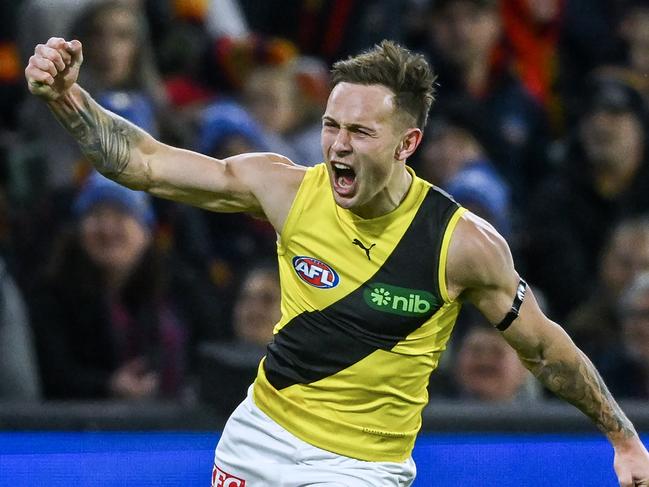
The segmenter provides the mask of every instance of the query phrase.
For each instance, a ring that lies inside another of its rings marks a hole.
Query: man
[[[354,485],[410,485],[416,472],[410,455],[426,400],[426,384],[449,335],[462,300],[471,302],[498,328],[529,369],[549,388],[584,411],[608,437],[615,450],[615,468],[622,486],[649,485],[649,456],[633,427],[606,389],[594,367],[561,329],[542,314],[530,290],[516,272],[506,242],[486,223],[413,174],[404,164],[418,146],[433,97],[433,75],[423,58],[387,41],[364,54],[334,65],[333,86],[323,118],[322,143],[325,163],[307,170],[276,154],[246,154],[219,160],[161,144],[140,129],[100,108],[76,82],[82,59],[81,43],[52,37],[45,45],[38,45],[25,71],[30,91],[45,100],[100,172],[129,187],[215,211],[244,211],[264,215],[277,231],[283,314],[250,394],[229,419],[216,450],[213,485]]]
[[[467,330],[458,345],[453,373],[453,382],[448,392],[451,397],[466,398],[482,402],[503,403],[529,403],[540,399],[540,385],[534,379],[518,358],[515,350],[509,347],[498,331],[483,321],[477,320],[468,323]]]
[[[620,308],[620,299],[624,291],[635,279],[638,275],[649,272],[649,219],[642,216],[625,218],[616,225],[604,245],[597,263],[598,274],[591,294],[568,317],[564,326],[574,341],[589,357],[598,368],[603,367],[609,360],[611,354],[618,356],[623,350],[623,318],[629,310]],[[629,380],[628,388],[634,389],[642,386]],[[607,381],[611,390],[615,392],[615,388]]]
[[[547,121],[541,106],[527,89],[516,72],[511,67],[503,48],[504,31],[500,0],[436,0],[428,2],[430,7],[427,19],[428,31],[430,36],[427,49],[439,76],[440,91],[445,102],[455,98],[469,100],[474,104],[473,112],[478,113],[483,112],[500,137],[499,156],[493,161],[512,186],[514,199],[520,206],[526,203],[525,189],[535,185],[539,175],[547,166],[542,157],[542,146],[547,138]]]
[[[544,291],[554,315],[562,319],[572,311],[577,303],[584,301],[592,290],[591,283],[596,282],[597,263],[609,235],[622,218],[643,215],[649,207],[649,114],[639,93],[624,81],[611,77],[595,76],[586,80],[580,102],[581,111],[571,132],[566,139],[564,154],[557,162],[556,170],[544,177],[530,197],[529,210],[524,225],[527,238],[521,250],[529,267],[528,278]],[[534,266],[530,264],[538,261],[553,262],[547,266]]]
[[[622,345],[618,350],[612,351],[611,356],[602,366],[603,375],[610,381],[612,390],[622,397],[641,400],[649,400],[649,272],[645,271],[636,275],[634,279],[623,290],[619,298],[619,306],[621,326]]]

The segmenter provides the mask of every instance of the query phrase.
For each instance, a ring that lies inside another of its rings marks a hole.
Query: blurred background
[[[409,163],[420,176],[452,194],[456,200],[492,223],[510,243],[519,272],[533,286],[547,315],[562,325],[596,365],[616,397],[622,401],[641,428],[649,430],[649,62],[649,0],[5,0],[0,3],[0,355],[0,426],[1,430],[190,429],[218,431],[251,382],[280,311],[274,232],[267,222],[247,216],[210,213],[127,190],[95,174],[74,143],[40,101],[28,95],[22,72],[35,46],[53,36],[81,39],[85,50],[80,82],[100,103],[166,142],[221,158],[247,151],[278,151],[305,167],[321,162],[320,119],[328,94],[330,64],[389,37],[426,56],[437,74],[437,95],[421,147]],[[440,367],[430,380],[431,405],[424,412],[425,431],[488,430],[595,431],[537,384],[504,342],[474,309],[464,308]]]

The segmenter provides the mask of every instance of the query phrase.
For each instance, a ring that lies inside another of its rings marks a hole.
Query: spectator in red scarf
[[[530,188],[536,180],[536,175],[543,170],[543,146],[547,135],[546,119],[541,106],[517,76],[511,67],[503,45],[504,33],[497,0],[433,0],[431,4],[428,20],[430,28],[429,54],[438,74],[439,96],[442,100],[465,99],[473,101],[476,113],[482,113],[503,140],[503,158],[495,161],[506,178],[515,190],[514,199],[519,206],[524,203],[523,188]]]

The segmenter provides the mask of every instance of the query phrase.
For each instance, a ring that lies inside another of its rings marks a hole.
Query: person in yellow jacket
[[[29,90],[46,101],[54,115],[73,136],[99,172],[128,187],[214,211],[251,213],[265,216],[279,234],[277,247],[282,291],[281,318],[248,396],[229,418],[216,450],[212,482],[214,486],[411,485],[416,472],[411,453],[427,399],[426,384],[441,355],[462,302],[471,302],[499,331],[543,384],[587,414],[609,439],[616,452],[614,464],[621,486],[649,485],[649,456],[634,428],[605,387],[596,369],[559,326],[544,316],[526,282],[517,274],[507,243],[488,223],[458,205],[445,193],[417,177],[406,163],[419,144],[434,95],[434,75],[423,57],[388,41],[333,66],[333,88],[322,121],[323,162],[311,168],[297,166],[281,155],[265,153],[244,154],[221,160],[165,145],[123,119],[101,108],[76,82],[83,57],[80,42],[54,38],[37,47],[25,71]]]

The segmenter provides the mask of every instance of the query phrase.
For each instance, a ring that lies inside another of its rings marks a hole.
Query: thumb
[[[80,65],[83,61],[82,45],[80,41],[75,39],[71,41],[67,42],[66,49],[70,54],[72,58],[72,65]]]

